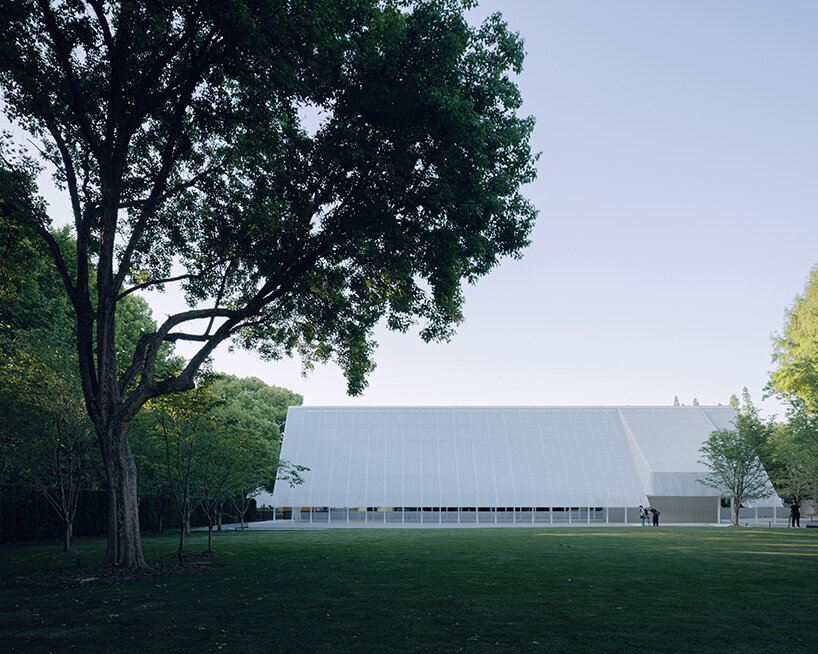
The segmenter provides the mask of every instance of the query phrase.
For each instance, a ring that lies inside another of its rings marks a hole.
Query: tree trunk
[[[732,510],[733,526],[739,526],[739,513],[740,503],[734,497],[731,506]]]
[[[209,518],[208,521],[208,554],[212,553],[212,538],[213,524],[213,520]]]
[[[217,525],[217,532],[223,532],[222,507],[221,502],[217,509],[216,519]]]
[[[183,514],[180,518],[179,542],[178,549],[179,553],[183,552],[185,532],[186,532],[186,518]]]
[[[190,522],[190,511],[186,511],[185,515],[184,526],[185,534],[189,536],[193,535],[192,534]]]
[[[68,517],[65,517],[64,542],[64,553],[67,553],[71,551],[72,529],[72,523]]]
[[[127,425],[108,426],[100,437],[107,478],[108,506],[108,545],[102,568],[115,568],[131,570],[147,567],[142,551],[138,512],[136,468],[127,437]]]

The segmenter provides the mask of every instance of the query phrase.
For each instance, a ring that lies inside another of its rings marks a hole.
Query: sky
[[[262,362],[254,353],[219,348],[214,357],[215,370],[252,377],[302,393],[306,405],[669,405],[676,395],[682,403],[725,404],[746,385],[768,415],[782,412],[775,400],[760,401],[771,364],[771,336],[782,329],[785,311],[804,286],[810,268],[818,261],[818,160],[818,87],[816,83],[818,3],[794,0],[784,3],[744,0],[665,2],[648,1],[510,0],[484,3],[467,15],[474,24],[498,10],[526,42],[525,70],[517,79],[525,101],[522,113],[536,117],[533,148],[540,153],[537,180],[523,191],[540,211],[531,244],[520,261],[507,260],[466,292],[465,320],[450,344],[424,344],[415,334],[378,333],[377,367],[363,396],[347,397],[345,380],[336,365],[322,366],[303,378],[299,361]],[[152,294],[149,298],[158,319],[179,308],[179,296]]]

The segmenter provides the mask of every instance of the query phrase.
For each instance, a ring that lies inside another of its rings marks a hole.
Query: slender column
[[[513,524],[516,524],[516,507],[512,507],[513,520]]]
[[[589,506],[587,509],[587,524],[590,524],[591,520],[591,512],[590,514],[591,509]]]
[[[273,507],[273,522],[277,521],[276,520],[276,507]]]
[[[776,520],[777,516],[777,507],[774,503],[773,508],[773,524],[775,525]]]
[[[535,522],[535,511],[536,507],[531,507],[532,509],[531,520],[532,526]]]
[[[309,507],[309,523],[312,524],[313,522],[313,506]]]
[[[479,507],[475,507],[476,523],[477,524],[479,524]]]
[[[497,524],[498,520],[498,508],[496,507],[494,507],[494,524]]]
[[[400,507],[402,508],[401,515],[401,524],[405,524],[405,508],[407,507]]]
[[[328,524],[331,524],[331,507],[327,507],[328,511]]]
[[[553,516],[554,510],[553,512],[554,507],[552,506],[553,507],[549,507],[549,520],[550,524],[553,524]]]
[[[439,524],[442,524],[442,516],[443,510],[442,512],[442,507],[439,507]]]
[[[756,525],[758,522],[758,506],[756,506],[755,509],[755,519]]]
[[[572,524],[572,509],[571,507],[567,507],[568,509],[569,525]]]
[[[345,510],[346,516],[346,523],[349,524],[349,509],[350,508],[346,507],[346,512]]]
[[[458,506],[457,509],[457,524],[461,524],[461,507]]]
[[[628,524],[628,517],[627,512],[628,508],[626,506],[624,509],[624,523],[627,524]]]
[[[387,521],[387,508],[389,507],[383,507],[384,520],[383,521],[385,525]]]
[[[365,507],[365,523],[368,523],[368,507]]]
[[[605,520],[606,524],[609,524],[609,507],[606,506],[605,509]]]

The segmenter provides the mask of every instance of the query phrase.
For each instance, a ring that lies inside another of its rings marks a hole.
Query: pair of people
[[[660,512],[654,508],[651,507],[645,508],[641,505],[639,507],[642,526],[645,526],[647,520],[652,520],[653,526],[659,526],[659,518]]]

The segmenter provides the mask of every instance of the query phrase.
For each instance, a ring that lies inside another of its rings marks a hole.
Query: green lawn
[[[795,652],[818,651],[818,639],[810,633],[818,599],[818,530],[731,528],[564,528],[229,532],[215,537],[217,568],[204,572],[80,585],[37,582],[30,575],[73,569],[76,559],[59,554],[57,543],[0,546],[0,651],[38,652],[75,650],[85,652],[140,651],[326,652],[637,651],[722,651]],[[144,544],[148,562],[169,561],[161,556],[174,550],[175,537],[146,536]],[[83,566],[100,560],[104,546],[102,540],[79,541]],[[206,536],[198,533],[189,543],[193,551],[205,548]]]

